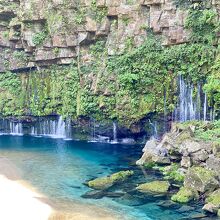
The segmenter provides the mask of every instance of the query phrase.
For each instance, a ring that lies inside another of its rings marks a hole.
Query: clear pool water
[[[109,209],[114,213],[121,215],[126,219],[141,220],[146,220],[150,219],[163,220],[192,219],[192,216],[201,213],[201,206],[198,204],[192,207],[169,204],[169,196],[163,197],[154,197],[145,195],[138,193],[134,190],[137,184],[153,180],[162,178],[159,174],[148,170],[143,170],[134,165],[136,160],[140,157],[142,146],[134,145],[124,145],[100,143],[92,143],[77,141],[67,141],[60,139],[44,138],[40,138],[28,136],[16,136],[2,135],[0,138],[0,155],[8,157],[13,162],[23,171],[23,178],[28,181],[51,200],[61,205],[64,200],[66,205],[73,202],[77,202],[85,204],[94,204],[99,207]],[[91,191],[84,183],[89,180],[98,177],[107,175],[120,170],[126,170],[129,169],[134,170],[135,175],[125,183],[117,185],[101,195],[88,196],[88,192]]]

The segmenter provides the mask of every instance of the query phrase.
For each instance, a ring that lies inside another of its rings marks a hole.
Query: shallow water
[[[168,206],[170,197],[155,197],[144,195],[137,193],[134,189],[137,184],[157,179],[162,177],[158,174],[148,170],[142,170],[134,164],[141,154],[141,146],[135,145],[126,145],[99,143],[90,143],[78,141],[67,141],[60,139],[44,138],[40,138],[28,136],[12,136],[2,135],[0,138],[0,155],[8,157],[13,162],[23,171],[23,178],[28,181],[41,192],[50,198],[51,201],[57,204],[62,208],[68,209],[70,203],[77,202],[90,205],[93,204],[104,209],[109,209],[115,214],[123,216],[126,219],[131,219],[146,220],[150,219],[161,220],[174,220],[186,218],[192,219],[192,215],[201,213],[201,207],[199,204],[194,206],[192,211],[188,211],[190,207],[182,207],[182,212],[179,205]],[[105,196],[98,194],[99,199],[85,198],[81,196],[91,190],[84,183],[89,180],[100,176],[104,176],[123,169],[134,169],[135,175],[124,184],[117,185],[107,192],[105,192]],[[187,208],[184,212],[183,208]]]

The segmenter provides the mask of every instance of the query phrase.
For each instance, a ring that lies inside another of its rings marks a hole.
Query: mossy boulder
[[[203,210],[213,213],[217,214],[219,212],[220,206],[220,189],[217,190],[212,193],[207,197],[206,202],[207,204],[204,205]]]
[[[207,192],[212,192],[219,187],[219,184],[217,179],[216,178],[216,174],[214,171],[201,167],[193,167],[189,169],[185,177],[184,186],[193,190],[195,190],[202,193]]]
[[[189,188],[185,187],[181,187],[179,191],[178,190],[177,194],[173,195],[171,198],[172,201],[180,203],[187,203],[199,197],[198,193],[196,192],[198,191],[195,191]]]
[[[170,185],[168,181],[154,181],[146,183],[140,185],[137,187],[135,188],[139,191],[145,193],[155,193],[164,194],[168,192]]]
[[[218,155],[220,152],[220,143],[218,142],[213,142],[212,147],[213,153],[214,155]]]
[[[127,171],[121,171],[113,174],[109,176],[97,178],[88,182],[87,185],[91,188],[99,190],[103,190],[108,188],[112,186],[117,183],[122,182],[124,181],[134,173],[134,172],[129,170]]]

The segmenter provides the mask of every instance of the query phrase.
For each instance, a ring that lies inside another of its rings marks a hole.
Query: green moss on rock
[[[171,198],[172,201],[180,203],[187,203],[193,200],[194,199],[198,198],[198,193],[195,191],[191,189],[186,187],[182,187],[177,193],[178,194],[173,195]]]
[[[206,202],[211,203],[216,206],[219,206],[220,209],[220,189],[219,189],[210,194],[206,200]]]
[[[103,177],[92,180],[87,183],[90,188],[101,190],[106,189],[112,186],[117,183],[122,182],[124,181],[134,173],[133,171],[121,171],[116,173],[115,173],[110,176]]]
[[[138,191],[146,193],[167,193],[169,189],[170,185],[168,181],[155,181],[151,182],[142,184],[135,188],[138,190]]]
[[[218,188],[219,184],[217,178],[216,180],[216,175],[214,171],[201,167],[193,167],[189,169],[188,172],[185,177],[184,186],[188,187],[189,188],[203,193],[204,192],[211,192]]]
[[[169,166],[167,166],[160,168],[160,170],[163,174],[164,175],[164,179],[169,180],[171,179],[178,182],[183,182],[184,180],[184,175],[182,173],[181,174],[179,170],[180,166],[179,164],[174,163]]]

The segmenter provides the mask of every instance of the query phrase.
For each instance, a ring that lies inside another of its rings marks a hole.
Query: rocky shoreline
[[[218,122],[213,123],[209,122],[190,122],[181,124],[175,123],[173,124],[170,132],[165,134],[160,141],[152,139],[147,142],[143,150],[143,156],[135,163],[138,165],[155,169],[159,169],[164,175],[166,182],[162,181],[157,181],[153,183],[146,183],[145,191],[155,191],[158,193],[163,189],[164,189],[162,193],[165,193],[172,189],[173,185],[169,185],[169,180],[173,180],[179,182],[174,186],[179,188],[176,194],[172,194],[171,201],[179,203],[187,203],[196,200],[202,201],[204,205],[203,209],[207,214],[210,213],[220,216],[220,173],[219,169],[220,165],[220,148],[219,135],[220,123]],[[151,185],[149,190],[149,184]],[[143,189],[143,187],[138,187]]]

